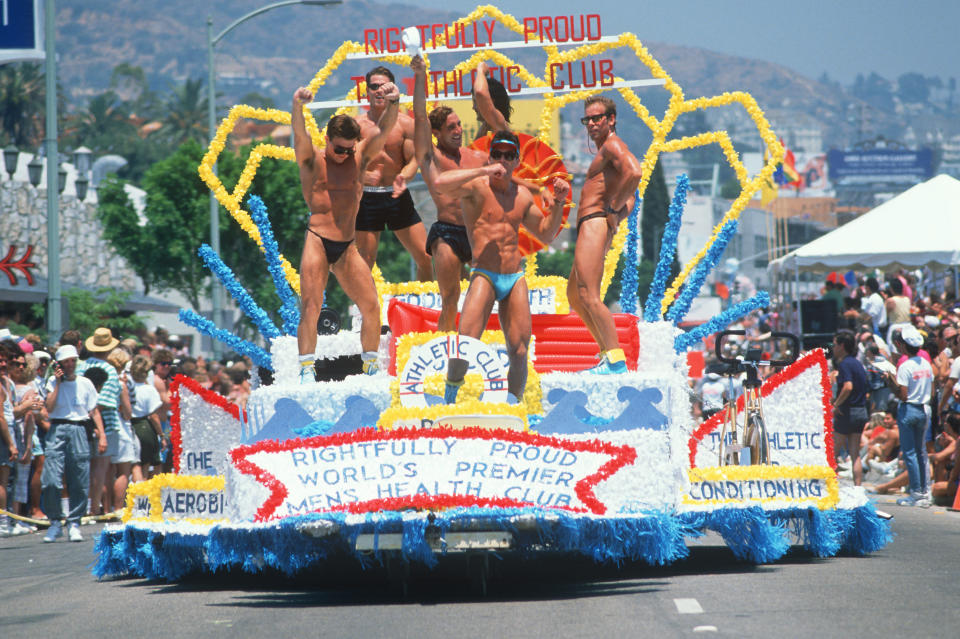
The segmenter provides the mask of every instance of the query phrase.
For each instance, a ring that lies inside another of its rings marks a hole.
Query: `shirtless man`
[[[388,129],[382,148],[364,168],[363,183],[363,194],[356,220],[356,244],[361,256],[371,270],[376,260],[380,236],[385,227],[392,231],[414,260],[417,270],[417,280],[431,281],[431,262],[426,250],[426,232],[406,185],[416,175],[417,165],[413,149],[413,119],[405,114],[399,114],[396,123]],[[376,67],[366,74],[367,94],[370,105],[369,111],[357,117],[362,139],[367,140],[380,133],[379,124],[388,105],[384,94],[384,86],[393,86],[394,78],[392,72],[384,67]]]
[[[303,108],[314,96],[309,89],[300,87],[293,96],[292,120],[296,158],[299,166],[302,191],[311,213],[300,265],[302,309],[298,332],[301,383],[313,383],[318,320],[329,272],[333,272],[345,293],[358,306],[361,316],[361,342],[364,374],[378,373],[377,358],[380,330],[380,315],[378,297],[370,270],[353,241],[356,234],[355,225],[365,174],[369,165],[378,155],[397,121],[399,92],[392,83],[386,82],[376,90],[386,105],[381,114],[380,128],[361,140],[361,126],[348,115],[333,116],[326,128],[326,146],[322,150],[314,145],[305,127]]]
[[[488,158],[483,153],[462,147],[462,127],[460,119],[451,108],[444,106],[436,107],[427,117],[426,108],[426,68],[421,56],[415,56],[410,64],[415,73],[414,106],[415,133],[414,138],[416,160],[437,208],[437,221],[431,226],[426,245],[427,253],[433,256],[435,274],[442,302],[442,308],[438,321],[438,331],[455,331],[457,307],[459,301],[462,265],[471,263],[472,257],[470,242],[463,220],[459,198],[439,192],[433,182],[436,175],[443,171],[484,166]],[[431,132],[437,137],[437,148],[433,148]]]
[[[480,338],[495,301],[499,303],[499,318],[507,346],[509,359],[508,388],[512,401],[522,400],[527,376],[527,349],[532,329],[527,286],[520,266],[522,257],[518,244],[519,225],[523,224],[532,235],[546,244],[552,241],[562,221],[563,202],[570,186],[559,177],[554,180],[555,203],[546,217],[540,213],[529,190],[511,181],[512,172],[520,165],[518,138],[510,131],[499,131],[493,137],[487,164],[482,167],[444,171],[438,175],[428,172],[437,192],[459,198],[473,253],[473,269],[459,324],[459,335]],[[448,363],[445,403],[454,403],[468,368],[468,361],[451,356]]]
[[[597,153],[588,170],[579,205],[574,262],[568,282],[567,293],[570,306],[582,319],[600,348],[601,360],[590,372],[599,374],[622,373],[627,371],[624,353],[620,347],[612,314],[602,301],[600,291],[605,257],[611,246],[612,239],[620,223],[629,213],[634,205],[633,196],[642,175],[640,163],[616,134],[616,105],[609,97],[593,96],[585,100],[585,116],[581,120],[598,149]]]

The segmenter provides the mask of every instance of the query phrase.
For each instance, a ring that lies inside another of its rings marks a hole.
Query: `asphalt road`
[[[892,498],[880,497],[877,505],[894,515],[895,542],[873,556],[817,559],[796,548],[776,564],[758,566],[737,561],[715,537],[691,546],[691,557],[669,567],[652,567],[642,564],[613,567],[597,566],[586,560],[556,557],[524,562],[513,559],[496,560],[486,596],[477,595],[461,562],[449,562],[433,573],[413,571],[405,597],[380,569],[363,571],[353,564],[330,566],[324,575],[313,574],[295,579],[236,573],[198,577],[174,585],[127,578],[98,581],[91,576],[93,537],[100,526],[86,526],[84,543],[43,544],[39,534],[0,540],[0,634],[4,637],[220,637],[492,637],[682,637],[686,636],[777,637],[957,637],[956,586],[960,569],[956,544],[960,541],[960,514],[939,507],[925,510],[895,506]]]

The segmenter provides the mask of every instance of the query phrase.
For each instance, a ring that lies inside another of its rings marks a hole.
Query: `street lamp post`
[[[262,7],[250,12],[231,23],[217,35],[213,36],[213,19],[209,14],[207,20],[208,94],[208,122],[210,139],[213,140],[216,128],[216,101],[214,55],[214,46],[227,34],[242,23],[256,16],[276,8],[297,4],[322,6],[342,4],[342,0],[283,0]],[[220,256],[219,209],[219,205],[212,190],[209,196],[210,245],[216,255]],[[221,325],[223,301],[221,288],[214,281],[212,289],[212,320],[215,325]],[[219,342],[213,341],[215,355],[219,356],[220,352]],[[217,171],[215,163],[212,167],[215,176]]]

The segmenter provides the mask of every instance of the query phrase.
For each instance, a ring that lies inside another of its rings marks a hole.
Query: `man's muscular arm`
[[[481,117],[491,131],[495,133],[502,130],[511,131],[510,125],[502,114],[498,111],[494,105],[489,91],[489,87],[486,76],[488,69],[484,61],[477,68],[477,75],[474,81],[473,90],[476,101],[477,108]]]
[[[365,167],[383,149],[387,136],[396,124],[399,110],[399,91],[393,83],[387,82],[380,87],[379,91],[383,92],[388,104],[376,125],[377,133],[371,137],[365,138],[359,143],[361,147],[359,155],[360,157],[361,167]]]
[[[315,157],[314,145],[306,129],[303,111],[303,106],[313,100],[313,93],[305,87],[300,87],[294,94],[291,115],[291,123],[294,135],[294,147],[297,163],[302,167],[311,167]]]
[[[499,164],[490,164],[475,168],[450,170],[445,171],[437,176],[433,182],[438,193],[462,197],[468,197],[472,190],[471,182],[476,179],[485,176],[500,178],[506,174],[505,169]]]
[[[564,180],[558,177],[554,179],[554,202],[548,208],[548,212],[546,216],[541,215],[532,203],[525,214],[522,223],[534,237],[544,244],[549,244],[555,237],[562,222],[562,217],[565,201],[570,188],[569,184]]]
[[[411,63],[415,78],[413,101],[414,123],[414,158],[418,163],[422,175],[428,186],[432,186],[434,174],[433,168],[433,156],[434,150],[431,135],[431,128],[426,109],[426,68],[423,59],[419,56],[414,56]]]
[[[609,145],[605,145],[605,155],[608,162],[612,164],[617,171],[620,178],[619,184],[611,185],[612,195],[609,202],[611,208],[616,211],[620,211],[634,194],[642,176],[642,167],[636,158],[622,141],[617,138]]]

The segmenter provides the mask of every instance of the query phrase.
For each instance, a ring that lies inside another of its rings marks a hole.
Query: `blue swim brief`
[[[474,267],[471,272],[471,280],[475,276],[481,276],[488,280],[494,288],[496,300],[499,302],[509,295],[515,285],[523,276],[523,272],[509,273],[496,273],[485,269]]]

